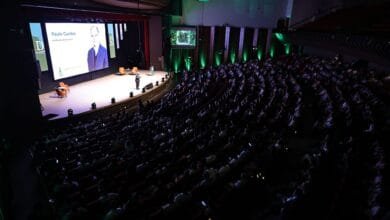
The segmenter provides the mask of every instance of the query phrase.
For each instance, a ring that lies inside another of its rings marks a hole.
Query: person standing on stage
[[[139,73],[137,72],[135,77],[136,87],[137,91],[139,89],[140,79],[141,78]]]

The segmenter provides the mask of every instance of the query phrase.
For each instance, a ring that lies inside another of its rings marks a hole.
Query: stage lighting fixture
[[[146,91],[146,89],[144,88],[142,88],[142,93],[145,93]]]
[[[156,86],[160,85],[159,84],[158,80],[157,82],[156,80]]]
[[[68,109],[68,117],[72,117],[73,115],[73,110],[72,109]]]
[[[94,101],[91,105],[91,109],[96,109],[96,103]]]
[[[111,102],[113,105],[116,101],[114,97],[111,98]]]
[[[133,92],[130,92],[129,95],[129,97],[133,97]]]
[[[162,82],[164,82],[165,78],[163,76],[162,78]]]

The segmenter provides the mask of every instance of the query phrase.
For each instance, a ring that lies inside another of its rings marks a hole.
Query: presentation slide
[[[186,27],[173,27],[170,32],[171,36],[171,46],[174,48],[194,48],[196,45],[196,28]]]
[[[108,67],[108,60],[105,24],[97,23],[45,23],[53,72],[54,78],[56,80],[70,77],[89,72],[103,69]]]

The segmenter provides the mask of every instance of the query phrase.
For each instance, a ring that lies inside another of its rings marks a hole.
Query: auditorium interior
[[[6,36],[0,96],[0,220],[148,220],[157,219],[216,220],[237,219],[260,220],[359,220],[390,220],[390,0],[61,0],[9,0],[2,2],[2,27]]]

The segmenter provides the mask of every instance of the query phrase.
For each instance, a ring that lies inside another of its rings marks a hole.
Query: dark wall
[[[296,23],[308,18],[311,16],[320,14],[325,12],[330,9],[335,7],[340,6],[343,4],[343,0],[309,0],[311,1],[303,0],[294,0],[294,1],[291,20],[290,19],[290,24],[292,25],[296,24]]]
[[[319,16],[330,13],[332,9],[351,7],[358,5],[371,4],[376,4],[382,2],[389,1],[387,0],[309,0],[311,1],[305,0],[294,0],[293,4],[292,17],[291,15],[290,26],[298,23],[313,16]]]
[[[150,41],[150,62],[155,68],[155,70],[162,70],[163,66],[161,60],[161,56],[163,55],[162,46],[162,20],[161,16],[153,16],[150,18],[149,25],[149,35],[152,37],[149,37]]]
[[[253,27],[264,27],[271,28],[275,27],[278,19],[286,16],[286,10],[289,0],[211,0],[207,1],[191,0],[183,0],[182,6],[183,14],[183,24],[197,26],[197,25],[210,26],[224,26],[224,25],[240,27],[240,26]]]
[[[6,29],[6,40],[4,45],[7,55],[2,58],[4,63],[3,70],[1,75],[2,89],[0,93],[1,98],[0,105],[1,112],[0,116],[1,136],[5,136],[19,140],[25,139],[19,138],[31,135],[38,130],[41,114],[38,96],[38,73],[35,60],[33,58],[33,48],[31,44],[31,38],[26,30],[28,30],[24,17],[22,15],[21,9],[16,3],[6,4],[6,7],[2,9],[7,12],[7,20],[2,19],[2,27]]]

